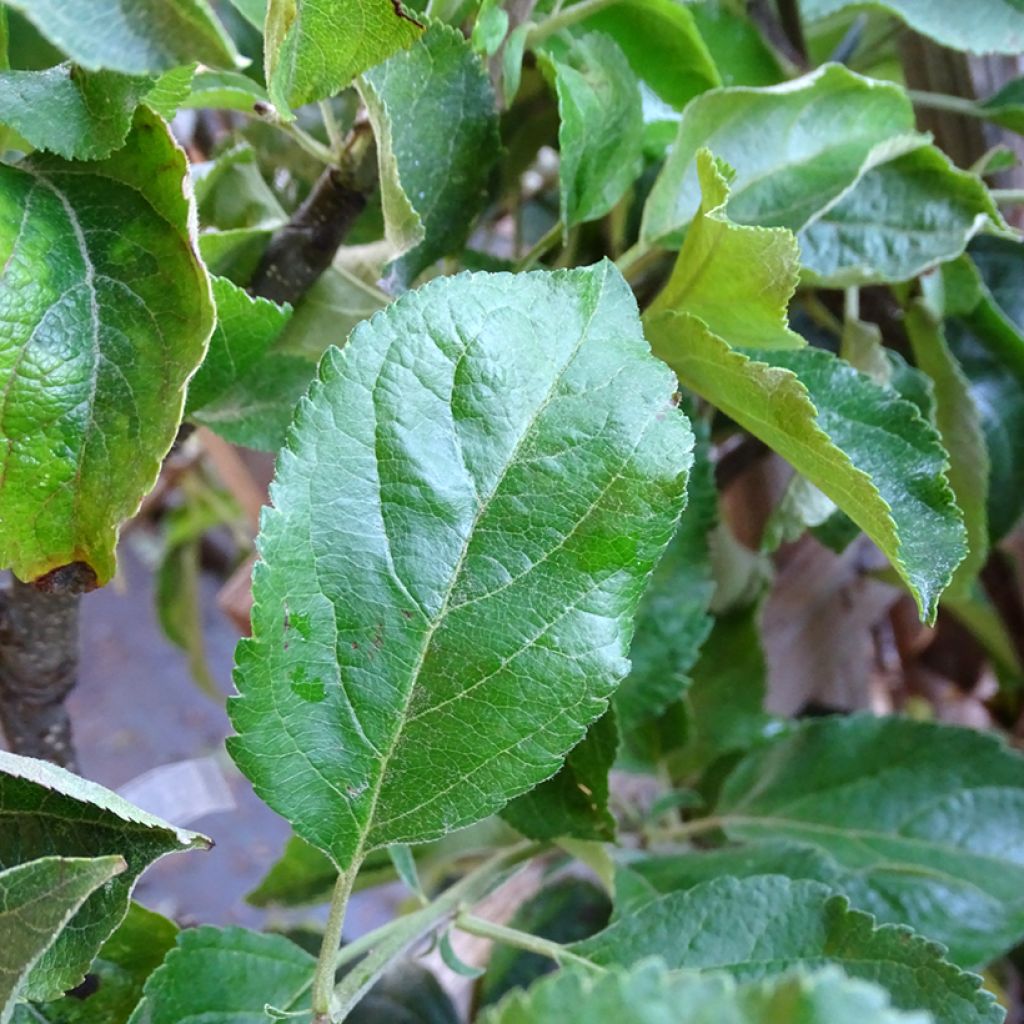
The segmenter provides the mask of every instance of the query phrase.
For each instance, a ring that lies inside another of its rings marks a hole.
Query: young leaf
[[[116,531],[153,483],[179,424],[186,382],[203,357],[214,320],[209,285],[190,230],[192,207],[184,192],[185,158],[162,121],[141,106],[125,146],[103,162],[71,163],[38,154],[16,167],[0,166],[0,256],[4,265],[0,290],[0,371],[5,395],[0,409],[0,435],[5,441],[0,491],[0,562],[28,581],[76,560],[87,564],[101,585],[114,574]]]
[[[970,385],[948,345],[940,322],[936,321],[921,302],[916,302],[907,313],[905,323],[918,367],[929,376],[934,385],[937,425],[944,445],[950,456],[949,481],[959,506],[963,512],[969,552],[956,571],[951,587],[955,592],[969,589],[986,563],[989,549],[987,518],[990,467],[988,453],[978,411],[970,392]]]
[[[624,734],[660,714],[672,701],[681,697],[689,682],[689,673],[712,626],[708,609],[715,587],[709,559],[708,536],[718,519],[717,496],[706,428],[699,430],[693,466],[689,476],[687,507],[678,528],[654,573],[637,611],[636,628],[630,652],[631,668],[615,695],[614,703],[620,728]]]
[[[109,70],[132,74],[158,73],[196,61],[214,67],[242,66],[245,62],[205,0],[42,0],[4,0],[9,6],[23,13],[39,32],[77,64],[91,70]]]
[[[231,717],[239,735],[228,740],[231,753],[265,800],[293,823],[298,834],[330,853],[343,871],[368,851],[395,843],[422,842],[478,820],[550,776],[602,711],[627,666],[630,622],[647,576],[671,535],[680,507],[692,440],[685,418],[671,406],[673,382],[646,350],[629,287],[608,263],[593,268],[554,273],[462,275],[429,283],[357,327],[343,351],[328,350],[308,399],[301,401],[272,491],[275,508],[265,515],[254,582],[253,639],[240,644]]]
[[[42,71],[0,71],[0,122],[14,129],[35,148],[50,151],[68,159],[99,159],[107,157],[124,143],[130,129],[135,109],[152,89],[153,79],[104,71],[92,72],[65,63]]]
[[[144,812],[104,788],[44,762],[0,751],[0,870],[44,856],[95,857],[118,854],[127,862],[127,869],[82,905],[69,928],[35,966],[26,991],[27,998],[52,999],[80,982],[96,952],[125,916],[136,879],[151,863],[170,852],[209,846],[206,837],[174,827]]]
[[[829,288],[884,282],[908,280],[933,266],[961,255],[970,240],[981,231],[1008,231],[989,191],[976,175],[957,169],[938,148],[925,144],[866,171],[854,189],[818,216],[798,234],[802,260],[809,281]]]
[[[918,1024],[933,1024],[927,1013],[901,1013],[891,1007],[888,995],[880,986],[844,977],[839,970],[825,969],[811,974],[795,972],[767,981],[738,984],[729,976],[718,972],[699,975],[669,972],[661,962],[652,958],[628,970],[615,969],[598,973],[575,967],[562,970],[524,992],[515,992],[481,1018],[481,1024],[535,1024],[544,1020],[563,1024],[590,1024],[595,1021],[627,1021],[632,1024],[794,1024]]]
[[[936,1024],[1000,1024],[1004,1015],[992,996],[979,988],[981,979],[942,959],[943,948],[913,933],[909,928],[891,925],[875,926],[872,916],[850,908],[848,902],[821,883],[767,874],[740,879],[726,877],[703,883],[687,890],[653,898],[616,917],[600,934],[568,948],[599,965],[633,965],[651,956],[663,957],[669,968],[693,970],[725,969],[742,980],[772,977],[793,968],[834,964],[852,976],[883,985],[898,1009],[930,1011]]]
[[[635,74],[649,85],[653,92],[672,108],[680,111],[696,95],[722,84],[718,71],[689,8],[667,0],[624,0],[601,10],[582,22],[582,28],[610,36],[626,56]]]
[[[595,841],[612,841],[615,837],[615,822],[608,808],[608,775],[614,762],[618,744],[618,732],[614,711],[610,709],[588,729],[586,737],[569,753],[560,771],[534,789],[510,802],[502,811],[502,817],[526,837],[538,840],[550,840],[561,837]]]
[[[1014,0],[993,0],[985,5],[983,12],[958,0],[868,0],[800,0],[801,13],[808,22],[818,21],[851,7],[871,7],[895,15],[916,31],[950,48],[980,54],[1017,54],[1024,50],[1024,12]]]
[[[262,1024],[267,1020],[264,1009],[268,1004],[284,1011],[302,1009],[309,1004],[309,984],[315,965],[315,959],[283,936],[258,933],[235,927],[222,929],[206,926],[180,931],[176,946],[146,983],[143,997],[128,1024],[180,1024],[184,1021],[197,1020],[235,1024]]]
[[[714,90],[695,99],[684,112],[675,143],[645,205],[641,237],[648,244],[679,245],[684,230],[702,205],[696,162],[698,152],[706,146],[737,170],[728,216],[741,223],[783,226],[797,230],[843,195],[869,167],[913,141],[914,116],[905,91],[894,85],[864,78],[838,65],[827,65],[795,81],[761,89],[742,87]]]
[[[212,284],[217,316],[216,326],[210,341],[206,357],[189,384],[185,413],[194,412],[220,397],[242,378],[257,363],[290,320],[291,307],[279,306],[269,300],[253,297],[225,278],[214,278]]]
[[[845,876],[836,886],[858,906],[887,921],[903,922],[950,947],[950,958],[964,965],[987,963],[1024,937],[1024,861],[1019,854],[1024,827],[1024,760],[989,734],[907,720],[857,717],[808,721],[749,753],[725,781],[714,815],[729,836],[737,840],[786,839],[812,845],[833,859]]]
[[[675,369],[681,380],[778,452],[831,499],[878,544],[914,594],[924,618],[934,619],[939,597],[966,551],[962,519],[944,475],[948,459],[933,428],[921,418],[917,408],[822,349],[782,349],[791,334],[783,332],[785,300],[795,283],[788,233],[777,229],[754,229],[731,225],[722,211],[728,196],[726,184],[706,150],[698,159],[704,198],[700,215],[690,228],[671,280],[644,317],[653,350]],[[717,302],[715,285],[728,266],[743,266],[753,294],[762,296],[745,325],[737,326],[736,316]],[[750,346],[761,332],[772,350],[746,354],[730,347],[735,337]],[[716,270],[715,258],[724,251],[731,259]]]
[[[271,99],[283,117],[291,118],[290,109],[334,95],[352,83],[356,76],[414,43],[420,36],[424,27],[404,9],[399,0],[268,0],[265,33],[265,73]]]
[[[460,32],[436,23],[408,50],[367,71],[359,85],[376,135],[386,235],[399,258],[390,269],[400,283],[407,286],[427,265],[463,247],[473,220],[484,206],[488,178],[500,151],[496,99],[485,68]]]
[[[0,955],[0,1024],[8,1024],[15,1004],[22,997],[32,968],[53,943],[89,896],[126,867],[124,860],[118,856],[94,858],[66,858],[51,856],[29,861],[0,871],[0,932],[4,937],[3,951]]]
[[[574,40],[564,58],[551,60],[560,115],[559,142],[560,215],[564,229],[602,217],[613,208],[641,171],[643,123],[640,93],[636,78],[623,53],[611,38],[601,33],[591,33]]]

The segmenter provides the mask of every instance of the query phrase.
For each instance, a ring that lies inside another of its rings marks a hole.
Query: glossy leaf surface
[[[606,264],[591,269],[511,276],[479,274],[443,279],[407,295],[355,330],[344,350],[327,352],[309,399],[301,402],[272,492],[275,509],[265,515],[255,578],[254,638],[239,648],[230,750],[263,798],[344,868],[371,849],[403,842],[420,842],[480,819],[551,775],[601,712],[626,669],[631,620],[647,576],[671,535],[680,509],[693,435],[671,403],[674,381],[647,352],[632,296],[619,274]]]
[[[952,959],[969,966],[989,961],[1024,936],[1024,859],[1020,853],[1024,831],[1024,760],[992,737],[973,731],[904,720],[857,717],[808,722],[749,753],[726,781],[714,813],[722,817],[727,834],[738,840],[786,839],[815,846],[838,864],[845,876],[837,886],[858,907],[888,921],[908,923],[918,931],[949,946]]]
[[[17,167],[0,166],[0,251],[4,268],[0,284],[0,377],[3,381],[0,432],[5,442],[0,489],[0,563],[29,580],[71,562],[86,562],[102,585],[113,575],[117,530],[153,483],[178,428],[187,380],[203,357],[214,319],[208,280],[193,243],[190,200],[185,195],[185,158],[162,121],[140,106],[126,145],[105,161],[75,164],[39,154]]]
[[[27,991],[30,998],[52,999],[79,983],[99,947],[111,934],[127,912],[131,891],[139,874],[154,861],[171,852],[210,845],[204,836],[176,828],[128,803],[110,791],[44,762],[0,751],[0,870],[42,857],[101,857],[118,854],[127,862],[127,869],[87,900],[75,916],[71,927],[35,966]]]
[[[833,964],[851,975],[883,985],[896,1008],[929,1011],[937,1024],[999,1024],[1004,1016],[994,997],[980,989],[980,979],[942,959],[943,948],[902,927],[887,925],[876,927],[870,915],[851,909],[845,899],[832,895],[828,887],[813,881],[794,881],[776,874],[739,879],[726,877],[707,882],[685,891],[656,897],[629,909],[599,934],[571,947],[574,952],[602,965],[633,965],[651,956],[663,957],[670,968],[723,969],[743,980],[771,977],[794,968]]]
[[[495,95],[483,64],[460,33],[446,26],[434,25],[412,47],[366,72],[360,87],[376,134],[386,235],[400,259],[392,266],[392,272],[404,286],[438,258],[459,250],[465,242],[474,218],[483,208],[489,176],[500,151]]]

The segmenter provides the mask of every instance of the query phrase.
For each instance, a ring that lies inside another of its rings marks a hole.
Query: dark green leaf
[[[265,32],[265,70],[271,98],[283,116],[290,116],[288,109],[337,94],[360,74],[414,43],[424,28],[395,0],[269,0]]]
[[[575,39],[564,57],[551,60],[561,119],[559,134],[560,161],[559,170],[561,220],[565,228],[602,217],[612,209],[639,174],[642,167],[642,121],[641,98],[636,78],[623,53],[612,39],[601,33],[592,33]]]
[[[254,367],[289,322],[291,309],[261,298],[254,298],[227,279],[216,277],[213,281],[213,295],[216,307],[217,321],[204,361],[189,384],[186,406],[187,414],[201,409],[222,396]]]
[[[703,0],[689,6],[697,27],[717,68],[723,85],[760,87],[778,84],[784,78],[777,58],[750,20],[742,14],[713,0]]]
[[[693,440],[684,417],[670,406],[674,381],[648,354],[629,287],[608,263],[597,267],[556,273],[462,275],[429,283],[357,327],[343,351],[327,351],[309,398],[301,402],[272,492],[275,509],[265,514],[254,584],[253,638],[239,647],[230,750],[263,798],[344,869],[370,850],[398,842],[422,842],[478,820],[553,774],[606,704],[626,669],[631,620],[645,580],[676,525]]]
[[[989,734],[907,720],[858,717],[809,721],[749,753],[726,780],[714,813],[728,835],[737,840],[785,839],[813,845],[835,860],[845,875],[839,887],[857,906],[886,921],[907,923],[924,934],[948,945],[953,960],[966,966],[987,962],[1024,938],[1024,760]]]
[[[0,366],[5,394],[0,424],[6,450],[0,494],[0,517],[4,522],[0,560],[22,579],[32,579],[70,562],[86,562],[102,585],[114,574],[116,531],[154,482],[178,428],[186,383],[203,356],[214,319],[208,281],[190,232],[191,205],[184,192],[185,158],[162,121],[141,106],[125,146],[105,161],[74,164],[40,154],[16,167],[0,167],[0,282]]]
[[[187,1021],[201,1021],[205,1024],[265,1024],[267,1018],[263,1008],[269,1004],[282,1010],[297,1010],[309,1005],[308,991],[316,960],[283,936],[257,933],[236,927],[222,929],[205,926],[180,931],[176,946],[145,984],[144,997],[130,1019],[130,1024],[183,1024]]]
[[[274,905],[295,906],[328,901],[337,879],[337,869],[327,855],[297,836],[291,836],[283,854],[256,888],[246,896],[247,902],[260,907]]]
[[[144,77],[134,77],[106,71],[90,72],[67,63],[42,71],[0,71],[0,122],[14,129],[35,148],[54,152],[68,159],[97,159],[106,157],[124,143],[130,129],[135,109],[152,87],[152,79]]]
[[[398,258],[391,270],[401,284],[407,284],[437,259],[463,247],[473,221],[485,205],[487,180],[500,151],[496,101],[486,70],[461,33],[440,24],[432,26],[414,46],[366,72],[360,83],[377,140],[386,234]]]
[[[51,947],[85,901],[98,889],[126,868],[125,862],[119,855],[92,859],[49,856],[19,864],[0,871],[0,934],[4,939],[0,962],[0,1024],[7,1024],[11,1017],[15,1003],[25,996],[31,972],[40,959]]]
[[[127,870],[88,899],[74,917],[72,925],[34,967],[26,995],[34,999],[53,999],[81,981],[94,955],[125,916],[135,879],[154,861],[173,851],[209,846],[209,841],[198,834],[175,828],[137,808],[106,789],[44,762],[0,751],[0,870],[42,857],[100,857],[118,854],[127,862]]]
[[[694,463],[689,478],[687,507],[675,535],[653,575],[637,612],[636,628],[630,653],[631,669],[616,694],[614,704],[621,729],[625,733],[661,713],[669,703],[681,697],[689,682],[689,673],[712,626],[708,609],[715,587],[710,565],[708,538],[717,520],[717,493],[705,429],[699,430]]]
[[[793,968],[836,965],[850,975],[883,985],[898,1009],[930,1011],[936,1024],[1001,1024],[1003,1012],[990,994],[979,989],[981,978],[963,971],[942,958],[943,948],[913,933],[910,929],[893,925],[875,926],[870,915],[850,909],[848,902],[821,883],[767,874],[740,879],[726,877],[703,883],[687,890],[656,897],[617,918],[601,933],[569,948],[600,965],[633,965],[652,955],[662,957],[670,968],[725,969],[741,980],[771,977]]]
[[[157,73],[196,61],[215,67],[231,67],[244,62],[205,0],[4,0],[8,5],[22,12],[41,34],[78,64],[91,70],[110,70],[133,74]]]
[[[615,822],[608,808],[609,787],[608,775],[614,762],[618,745],[618,731],[613,710],[609,709],[588,731],[584,739],[569,753],[563,766],[552,778],[512,801],[501,812],[505,820],[525,836],[539,841],[565,837],[596,841],[612,841],[615,837]]]
[[[431,972],[414,961],[407,961],[398,964],[385,974],[346,1018],[347,1024],[460,1024],[462,1019],[448,995]]]

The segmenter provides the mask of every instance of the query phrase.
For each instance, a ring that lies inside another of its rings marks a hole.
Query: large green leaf
[[[74,163],[39,155],[15,167],[0,167],[0,374],[3,380],[0,433],[4,440],[3,472],[0,476],[0,563],[27,580],[74,561],[86,562],[102,585],[114,574],[117,529],[151,487],[177,431],[188,378],[202,359],[214,321],[209,282],[194,246],[191,203],[185,192],[186,160],[164,123],[141,106],[125,146],[103,162]]]
[[[984,963],[1019,942],[1024,929],[1024,760],[988,734],[906,720],[858,717],[809,721],[749,753],[727,779],[714,812],[727,834],[737,840],[787,839],[813,845],[833,859],[844,874],[837,887],[860,907],[887,921],[903,922],[949,946],[952,959],[967,965]]]
[[[961,0],[800,0],[801,13],[809,21],[815,21],[849,8],[874,8],[896,15],[913,29],[950,48],[981,54],[999,53],[1017,55],[1024,49],[1024,9],[1018,0],[985,0],[983,6],[966,4]]]
[[[957,169],[938,148],[925,144],[867,170],[854,189],[824,211],[799,233],[802,260],[809,280],[820,285],[834,287],[907,280],[944,261],[958,257],[975,235],[984,230],[1006,231],[1006,225],[985,185],[976,175]]]
[[[0,122],[14,129],[34,147],[56,153],[68,159],[97,159],[106,157],[124,143],[130,129],[135,108],[152,88],[152,79],[103,71],[90,72],[66,63],[41,71],[0,71]]]
[[[265,33],[265,72],[271,98],[283,116],[290,117],[289,109],[336,94],[352,83],[356,76],[414,43],[424,27],[406,12],[399,0],[268,0]]]
[[[366,72],[360,86],[376,134],[386,236],[400,258],[391,269],[401,283],[406,285],[435,260],[461,249],[474,219],[484,206],[488,178],[500,151],[496,98],[484,66],[462,34],[447,26],[434,24],[414,46]]]
[[[298,1010],[309,1004],[308,992],[315,964],[314,958],[283,936],[258,933],[235,927],[222,929],[206,926],[180,931],[176,946],[146,983],[143,998],[130,1019],[130,1024],[182,1024],[187,1021],[201,1021],[205,1024],[267,1024],[264,1009],[268,1004],[283,1011]]]
[[[429,283],[357,327],[344,350],[326,352],[311,396],[300,405],[272,492],[275,508],[265,515],[254,582],[253,639],[239,646],[230,751],[262,797],[344,869],[369,850],[392,844],[424,841],[480,819],[551,775],[596,718],[626,670],[631,621],[647,575],[670,537],[680,508],[693,435],[671,401],[674,381],[648,354],[629,287],[608,263],[594,268],[555,273],[462,275]]]
[[[932,1020],[926,1013],[902,1013],[892,1008],[885,989],[863,981],[845,978],[839,970],[826,969],[810,974],[795,972],[776,979],[738,984],[726,974],[710,973],[701,975],[669,972],[659,960],[648,960],[629,970],[594,972],[577,967],[562,970],[524,992],[514,993],[481,1018],[481,1024],[534,1024],[557,1021],[561,1024],[590,1024],[595,1021],[627,1021],[631,1024],[798,1024],[931,1024]]]
[[[141,872],[158,858],[175,851],[209,846],[205,837],[173,827],[126,802],[111,792],[48,763],[0,751],[0,871],[42,857],[101,857],[119,854],[127,863],[127,869],[87,900],[73,918],[72,925],[35,965],[26,994],[32,999],[52,999],[80,982],[99,947],[110,936],[127,912],[132,888]]]
[[[726,877],[706,882],[684,891],[654,897],[627,910],[598,935],[569,947],[573,952],[601,965],[633,965],[652,955],[662,957],[670,968],[724,969],[743,980],[770,977],[793,968],[834,964],[852,976],[875,982],[889,991],[894,1006],[904,1010],[929,1010],[937,1024],[1000,1024],[1004,1014],[991,995],[979,988],[981,979],[942,959],[943,948],[913,933],[909,928],[892,925],[875,926],[872,916],[850,908],[847,901],[819,882],[764,875],[739,879]]]
[[[15,1004],[20,999],[34,965],[53,944],[60,933],[89,896],[126,867],[124,860],[118,856],[95,858],[66,858],[51,856],[29,861],[0,871],[0,933],[4,939],[0,960],[0,1024],[8,1024]]]
[[[613,39],[599,32],[574,39],[568,51],[550,62],[558,98],[560,120],[559,137],[560,160],[559,171],[561,220],[565,228],[602,217],[613,208],[641,171],[643,124],[641,97],[636,77],[624,55]]]
[[[8,5],[22,12],[41,34],[81,66],[93,70],[104,69],[132,74],[160,72],[196,61],[215,67],[229,67],[245,63],[205,0],[4,0]]]
[[[948,462],[933,426],[925,422],[916,407],[823,350],[781,348],[793,336],[784,328],[785,302],[795,283],[790,235],[781,229],[756,229],[731,225],[722,213],[728,194],[725,182],[706,150],[699,159],[704,198],[700,216],[691,226],[671,280],[644,317],[653,350],[675,369],[681,380],[791,462],[793,466],[837,504],[881,548],[913,592],[926,619],[935,617],[938,598],[966,551],[963,523],[944,473]],[[739,308],[749,315],[745,322],[718,300],[717,282],[734,266],[758,301]],[[748,354],[734,349],[730,343],[759,344],[772,348]],[[724,252],[728,257],[717,269],[714,262]]]
[[[588,729],[587,735],[568,755],[560,771],[534,789],[511,801],[502,811],[502,817],[525,836],[538,840],[549,840],[564,837],[596,841],[612,841],[615,837],[615,822],[609,810],[609,772],[615,760],[618,744],[618,731],[614,712],[610,709]]]
[[[658,715],[686,690],[691,669],[712,626],[708,609],[715,587],[710,565],[709,536],[718,519],[717,492],[705,428],[699,430],[694,462],[689,478],[687,507],[673,539],[654,572],[637,612],[636,628],[630,652],[631,670],[614,697],[616,715],[624,734]]]
[[[684,111],[674,146],[654,186],[645,208],[641,237],[647,243],[677,246],[685,229],[702,204],[695,158],[704,146],[737,169],[729,209],[730,218],[739,222],[799,229],[843,195],[868,168],[910,144],[915,122],[910,102],[900,87],[861,77],[839,65],[827,65],[802,78],[769,88],[736,87],[711,91],[695,99]]]

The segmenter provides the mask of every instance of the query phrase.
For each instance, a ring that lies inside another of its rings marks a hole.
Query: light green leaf
[[[637,612],[635,632],[630,652],[631,668],[615,695],[614,704],[621,729],[625,734],[662,712],[673,700],[679,699],[690,682],[688,675],[713,624],[707,611],[715,588],[708,550],[709,534],[718,520],[717,492],[707,438],[707,428],[697,430],[698,442],[689,479],[687,506],[675,535],[654,572]]]
[[[907,313],[905,323],[917,366],[929,376],[934,385],[936,424],[950,460],[948,477],[958,505],[963,512],[969,552],[955,573],[950,590],[961,592],[971,587],[987,560],[989,548],[987,517],[990,466],[988,452],[978,410],[971,395],[969,383],[947,343],[941,324],[935,320],[921,302],[916,302]]]
[[[214,67],[242,66],[245,62],[205,0],[4,0],[9,6],[23,13],[39,32],[77,64],[92,70],[108,70],[134,74],[158,73],[196,61]]]
[[[598,973],[578,967],[566,968],[534,985],[528,992],[515,992],[481,1018],[481,1024],[534,1024],[557,1021],[561,1024],[590,1024],[595,1021],[627,1021],[632,1024],[794,1024],[908,1024],[933,1024],[928,1013],[901,1013],[891,1007],[888,994],[877,985],[844,977],[841,971],[828,969],[809,974],[797,972],[767,981],[738,984],[726,974],[714,973],[700,975],[669,972],[659,960],[648,960],[629,970],[614,970]]]
[[[557,92],[560,118],[559,149],[560,216],[565,229],[602,217],[613,208],[642,170],[643,122],[640,93],[636,78],[625,56],[613,40],[602,33],[592,33],[575,39],[565,56],[550,61]]]
[[[801,230],[798,236],[807,280],[831,288],[911,279],[931,267],[960,255],[974,236],[983,231],[1009,231],[990,194],[978,176],[958,169],[935,146],[923,145],[866,171],[855,188]]]
[[[210,341],[206,357],[189,384],[185,414],[200,410],[223,395],[255,366],[287,324],[291,316],[291,308],[260,298],[254,298],[226,278],[214,278],[212,284],[217,316],[216,326]]]
[[[191,418],[232,443],[260,450],[276,452],[283,443],[297,403],[316,374],[316,365],[307,359],[272,351],[258,361],[222,394],[191,414]]]
[[[648,319],[655,319],[662,311],[685,312],[699,318],[734,346],[789,349],[805,346],[805,340],[788,327],[787,307],[798,283],[799,251],[791,232],[734,224],[728,217],[730,169],[704,150],[698,156],[702,198],[697,221],[688,233],[685,245],[664,288],[650,308]]]
[[[933,619],[939,596],[966,552],[962,520],[945,476],[947,457],[932,426],[924,421],[917,408],[823,350],[779,348],[795,335],[783,328],[786,298],[794,284],[788,233],[779,229],[751,229],[731,225],[720,211],[726,195],[725,183],[706,151],[700,155],[701,181],[707,193],[701,215],[690,228],[671,280],[645,316],[645,327],[655,352],[673,368],[681,380],[779,453],[831,499],[879,545],[915,595],[923,617]],[[749,318],[737,324],[737,314],[718,302],[716,283],[728,267],[741,267],[751,295],[766,296],[765,300],[739,307]],[[756,345],[759,331],[771,349],[748,354],[731,348],[730,341]],[[725,251],[729,257],[717,270],[713,263]],[[716,248],[708,241],[721,237]]]
[[[188,96],[197,65],[193,63],[168,70],[157,77],[143,99],[146,104],[166,120],[171,121]]]
[[[800,0],[801,13],[810,23],[849,8],[871,8],[896,15],[914,30],[950,48],[980,54],[998,53],[1017,55],[1024,49],[1024,11],[1017,0],[985,0],[983,10],[959,0]]]
[[[410,48],[368,71],[359,84],[376,136],[386,235],[399,257],[390,270],[404,286],[437,259],[463,247],[474,219],[483,209],[489,175],[500,151],[496,100],[485,67],[459,31],[436,23]]]
[[[119,855],[91,859],[50,856],[26,862],[0,871],[0,933],[4,938],[0,961],[0,1024],[8,1024],[15,1004],[23,995],[31,971],[86,900],[99,888],[125,869],[125,862]]]
[[[145,77],[134,77],[106,71],[90,72],[66,63],[41,71],[0,71],[0,122],[14,129],[35,148],[54,152],[68,159],[95,159],[107,157],[124,143],[130,129],[135,109],[152,87],[152,80]]]
[[[714,813],[729,836],[737,840],[787,839],[813,845],[835,860],[845,876],[838,888],[858,906],[883,920],[906,923],[949,947],[952,960],[967,965],[986,963],[1019,942],[1024,933],[1024,761],[989,734],[907,720],[858,717],[810,721],[748,754],[726,781]]]
[[[0,871],[43,856],[96,857],[118,854],[127,862],[127,870],[86,901],[73,919],[72,926],[36,964],[25,995],[34,999],[52,999],[80,983],[95,953],[124,917],[136,878],[155,860],[177,850],[208,847],[209,843],[203,836],[173,827],[131,805],[113,793],[48,763],[0,751]]]
[[[477,821],[553,774],[606,704],[626,668],[631,622],[644,582],[671,535],[681,504],[693,435],[671,403],[674,381],[647,353],[631,292],[608,263],[593,268],[554,273],[462,275],[429,283],[357,327],[343,351],[327,350],[309,398],[301,403],[272,489],[275,508],[265,515],[254,582],[253,639],[239,646],[230,751],[261,795],[309,841],[330,853],[343,871],[368,851],[395,843],[421,842]]]
[[[768,88],[736,87],[711,91],[693,100],[683,114],[676,141],[645,206],[641,238],[646,244],[679,245],[684,230],[702,205],[696,160],[698,152],[706,146],[737,170],[728,211],[732,221],[798,229],[835,202],[873,165],[910,145],[918,144],[910,101],[900,87],[859,76],[840,65],[826,65],[799,79]]]
[[[357,76],[414,43],[425,28],[395,0],[269,0],[265,28],[265,73],[271,99],[283,117],[290,117],[289,109],[334,95],[352,83]]]
[[[608,808],[609,790],[608,774],[615,760],[618,744],[618,731],[614,711],[610,709],[591,726],[583,740],[569,753],[563,766],[555,775],[535,788],[510,802],[501,813],[504,819],[526,837],[541,841],[565,837],[594,841],[613,841],[615,837],[615,821]]]
[[[188,378],[202,359],[214,321],[209,282],[194,246],[192,205],[184,191],[186,159],[157,115],[140,106],[125,146],[103,162],[71,163],[39,154],[16,167],[0,166],[0,370],[4,391],[0,424],[5,450],[0,497],[0,562],[28,581],[71,562],[85,562],[101,585],[114,575],[116,532],[154,482],[177,431]]]
[[[260,104],[269,104],[269,98],[263,87],[246,75],[238,72],[228,71],[217,72],[205,71],[196,75],[192,82],[190,90],[180,105],[186,108],[199,108],[236,110],[250,114]]]
[[[206,926],[180,931],[176,946],[146,983],[143,998],[130,1019],[130,1024],[182,1024],[186,1021],[201,1021],[205,1024],[265,1024],[267,1018],[263,1008],[268,1004],[283,1010],[301,1009],[309,1004],[309,984],[315,965],[315,959],[283,936],[258,933],[235,927],[222,929]]]
[[[627,58],[636,76],[644,80],[661,100],[680,111],[695,95],[722,84],[718,71],[689,8],[669,0],[622,0],[586,19],[581,24],[585,30],[603,33],[613,38]]]
[[[942,959],[943,948],[915,934],[909,928],[892,925],[875,926],[872,916],[850,908],[848,901],[817,881],[793,880],[774,874],[739,878],[725,877],[702,883],[684,891],[658,896],[625,911],[600,934],[569,947],[575,953],[601,965],[633,965],[651,956],[663,957],[670,968],[695,970],[725,969],[742,981],[775,976],[791,969],[836,965],[853,977],[872,981],[887,989],[895,1007],[905,1010],[927,1010],[938,1024],[1000,1024],[1004,1015],[993,996],[979,988],[981,979]]]

